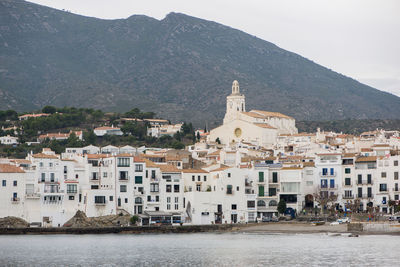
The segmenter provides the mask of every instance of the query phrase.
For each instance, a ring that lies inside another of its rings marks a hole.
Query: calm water
[[[79,266],[113,266],[120,265],[151,266],[256,266],[350,266],[400,266],[398,251],[400,245],[400,237],[392,236],[362,236],[355,238],[331,236],[324,234],[299,234],[293,235],[265,234],[227,233],[218,234],[212,233],[195,234],[97,235],[0,236],[0,265],[21,266],[54,266],[58,265]]]

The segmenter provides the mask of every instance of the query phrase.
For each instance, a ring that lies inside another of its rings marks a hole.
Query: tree
[[[133,225],[134,225],[139,221],[139,217],[137,215],[133,215],[130,219],[130,223]]]
[[[87,145],[94,145],[96,143],[96,139],[97,137],[94,133],[94,131],[90,129],[90,130],[84,132],[83,134],[83,138]]]
[[[57,111],[56,107],[52,106],[46,106],[42,108],[42,112],[45,113],[49,114],[53,114]]]
[[[197,132],[197,140],[200,140],[200,132]]]
[[[278,204],[278,205],[277,209],[280,214],[284,214],[286,210],[287,206],[286,202],[284,201],[286,200],[281,199]]]
[[[221,142],[218,136],[215,141],[217,144],[221,144]]]
[[[337,200],[337,195],[335,194],[330,194],[330,192],[323,190],[319,189],[321,190],[319,190],[313,194],[314,199],[319,205],[322,211],[325,213],[326,210],[331,210],[332,212],[335,207],[334,203],[335,204]]]

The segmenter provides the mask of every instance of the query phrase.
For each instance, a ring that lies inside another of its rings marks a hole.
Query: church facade
[[[210,141],[220,140],[221,144],[228,144],[236,142],[247,142],[259,145],[265,147],[270,147],[276,142],[278,134],[294,134],[298,132],[295,126],[295,119],[289,116],[277,112],[273,112],[258,110],[252,110],[246,113],[245,97],[240,91],[239,83],[235,80],[232,85],[232,93],[227,97],[226,108],[226,113],[222,125],[210,131],[208,139]]]

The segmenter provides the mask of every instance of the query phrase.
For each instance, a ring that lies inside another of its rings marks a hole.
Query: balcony
[[[370,181],[366,180],[362,180],[362,181],[357,180],[356,184],[359,185],[373,185],[373,181],[372,180]]]
[[[40,198],[40,194],[38,193],[28,193],[24,196],[28,199],[36,199]]]
[[[161,202],[154,199],[147,201],[147,204],[152,205],[153,203],[153,205],[157,204],[161,204],[159,203]]]
[[[336,184],[332,186],[330,185],[320,185],[319,184],[318,189],[322,191],[337,190],[338,188],[337,184]]]
[[[93,181],[98,181],[99,179],[99,177],[95,176],[97,177],[90,177],[90,180]]]
[[[347,184],[343,184],[343,187],[352,187],[354,185],[351,183],[349,184],[345,185]]]
[[[343,195],[342,198],[345,199],[354,199],[354,195],[347,196]]]
[[[44,191],[42,191],[46,194],[51,194],[55,195],[64,194],[64,190],[58,190],[48,189],[44,189]]]
[[[119,181],[124,182],[125,181],[129,181],[130,177],[128,176],[121,176],[117,179],[119,179]]]
[[[392,191],[395,192],[400,192],[400,188],[392,188]]]
[[[98,206],[102,206],[106,205],[106,202],[95,202],[95,205]]]
[[[336,177],[337,173],[338,172],[330,173],[329,172],[327,173],[319,172],[319,175],[322,177]]]
[[[18,204],[20,202],[20,198],[16,197],[12,197],[11,200],[12,204]]]
[[[373,198],[373,194],[361,194],[363,195],[357,194],[357,198],[365,199],[369,199]]]
[[[276,179],[277,180],[271,179],[269,180],[269,184],[279,184],[279,181]]]

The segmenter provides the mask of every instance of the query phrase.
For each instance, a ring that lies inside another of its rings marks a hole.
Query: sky
[[[380,90],[389,92],[400,96],[400,0],[249,0],[245,1],[211,0],[107,0],[28,0],[31,2],[59,9],[64,9],[76,14],[106,19],[113,19],[126,18],[135,14],[142,14],[162,20],[169,12],[177,12],[220,23],[235,28],[273,43],[282,48],[296,53],[328,68],[357,80]]]

